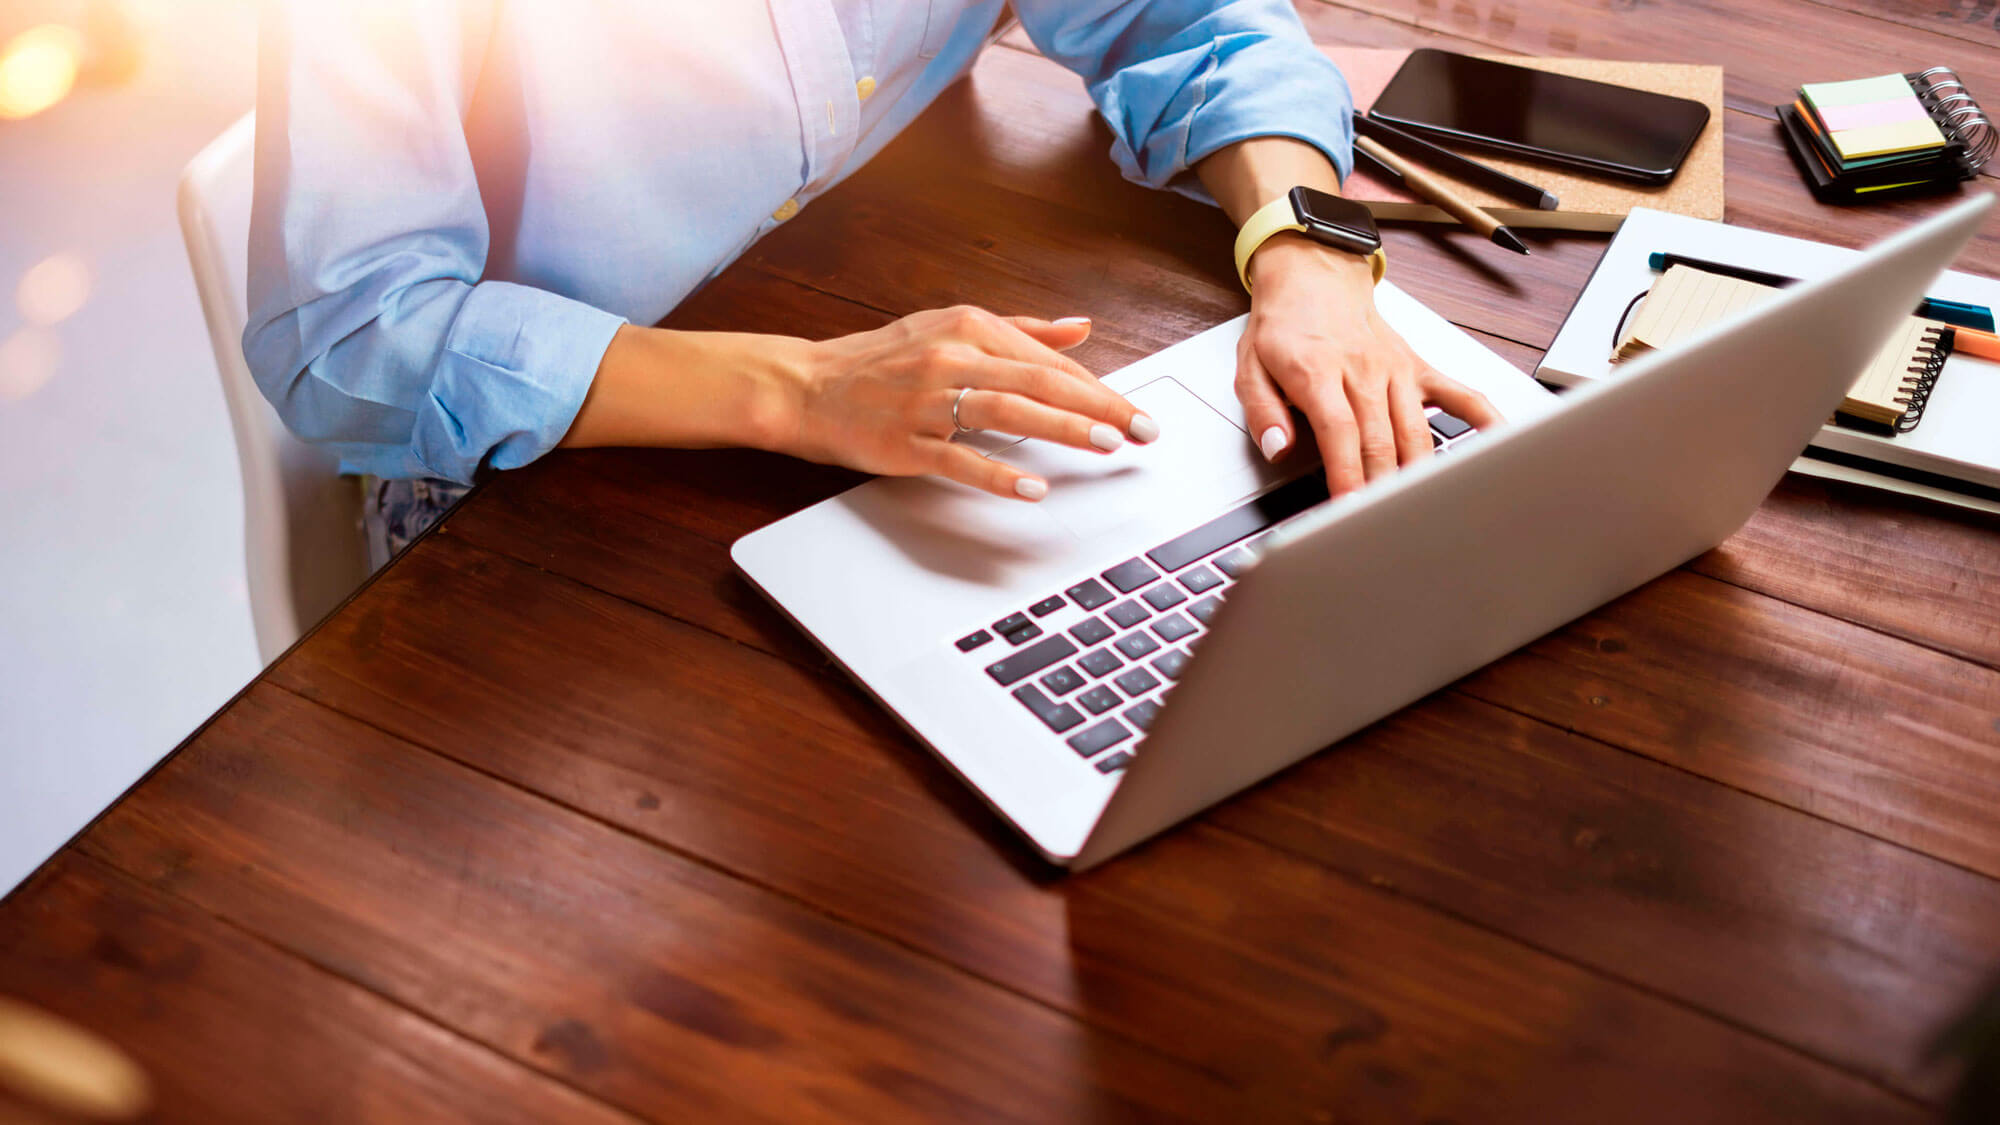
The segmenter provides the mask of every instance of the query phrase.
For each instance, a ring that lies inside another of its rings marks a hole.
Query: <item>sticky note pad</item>
[[[1934,122],[1927,116],[1916,120],[1837,131],[1830,137],[1844,160],[1918,151],[1941,147],[1947,142]]]
[[[1912,93],[1906,91],[1901,97],[1884,101],[1822,107],[1818,112],[1826,128],[1837,133],[1848,130],[1927,119],[1929,115],[1922,102]]]
[[[1807,84],[1800,88],[1803,95],[1816,108],[1822,110],[1834,106],[1854,105],[1893,100],[1899,97],[1912,95],[1913,91],[1907,79],[1901,74],[1890,74],[1876,77],[1838,82]]]

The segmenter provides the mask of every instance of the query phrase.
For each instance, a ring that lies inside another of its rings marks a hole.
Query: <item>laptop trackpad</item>
[[[1147,446],[1129,442],[1111,455],[1082,451],[1042,441],[1023,441],[994,454],[993,458],[1045,477],[1051,492],[1038,507],[1080,539],[1090,539],[1151,515],[1185,519],[1185,513],[1209,510],[1257,490],[1269,471],[1243,431],[1172,377],[1161,377],[1125,396],[1160,424],[1162,438]]]

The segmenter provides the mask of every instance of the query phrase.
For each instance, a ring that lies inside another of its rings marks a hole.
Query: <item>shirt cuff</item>
[[[612,338],[625,319],[583,303],[532,287],[492,281],[476,284],[455,318],[412,432],[412,451],[427,473],[466,484],[487,470],[505,470],[530,463],[556,446],[572,425]]]
[[[1199,83],[1200,98],[1188,120],[1177,173],[1161,185],[1210,204],[1213,200],[1196,177],[1184,173],[1203,158],[1233,143],[1266,136],[1289,137],[1317,147],[1333,165],[1342,184],[1353,172],[1353,97],[1339,69],[1313,44],[1279,37],[1265,37],[1232,50],[1224,43]]]

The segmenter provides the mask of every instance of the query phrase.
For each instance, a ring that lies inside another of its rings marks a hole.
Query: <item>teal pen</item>
[[[1795,283],[1799,279],[1663,252],[1649,254],[1649,267],[1656,272],[1677,264],[1704,271],[1768,286],[1779,287]],[[1990,307],[1926,297],[1917,307],[1915,315],[1949,324],[1990,332],[1995,331],[1995,317]]]

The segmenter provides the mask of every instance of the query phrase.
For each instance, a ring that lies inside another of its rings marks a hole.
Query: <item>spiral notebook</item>
[[[1901,433],[1916,428],[1951,349],[1952,333],[1943,323],[1912,315],[1872,358],[1836,411],[1836,422],[1877,433]],[[1655,283],[1618,335],[1611,362],[1620,363],[1692,335],[1706,326],[1766,301],[1780,292],[1777,288],[1675,264]]]

